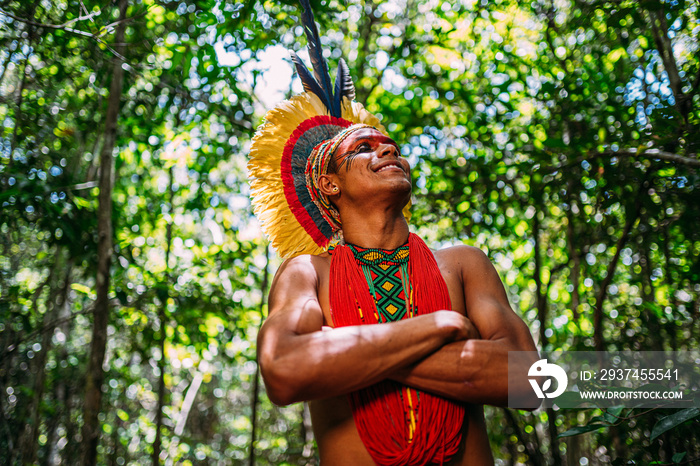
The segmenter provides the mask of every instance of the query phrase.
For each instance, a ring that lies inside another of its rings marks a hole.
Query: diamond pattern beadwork
[[[407,310],[403,278],[407,276],[406,269],[409,257],[408,252],[408,244],[393,250],[385,250],[374,248],[367,249],[352,245],[348,245],[356,259],[360,264],[367,279],[370,290],[375,299],[380,322],[393,322],[405,318]]]

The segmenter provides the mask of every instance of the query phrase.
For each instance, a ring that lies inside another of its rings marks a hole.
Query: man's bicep
[[[462,262],[462,277],[464,286],[465,302],[468,317],[480,333],[482,339],[493,340],[504,338],[517,339],[524,338],[531,339],[528,328],[522,320],[512,309],[508,300],[504,287],[496,270],[486,255],[480,250],[476,248],[469,248],[463,252],[470,257]]]
[[[316,272],[309,258],[301,256],[284,262],[278,271],[271,286],[269,297],[269,314],[258,335],[258,360],[269,398],[276,404],[284,405],[293,401],[300,380],[294,372],[303,363],[308,360],[308,346],[315,331],[321,333],[323,319],[316,292]]]
[[[269,295],[269,315],[263,327],[273,327],[280,331],[299,335],[321,330],[323,322],[323,314],[318,300],[317,287],[318,280],[316,271],[308,256],[300,256],[284,262],[273,279]]]

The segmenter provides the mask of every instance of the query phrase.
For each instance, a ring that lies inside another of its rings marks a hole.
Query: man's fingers
[[[479,332],[470,319],[455,311],[446,310],[444,311],[438,311],[450,320],[451,320],[452,324],[457,326],[457,330],[455,340],[480,339],[481,337]]]

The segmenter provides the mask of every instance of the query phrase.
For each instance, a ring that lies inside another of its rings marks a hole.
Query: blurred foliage
[[[246,461],[250,454],[256,369],[254,340],[265,312],[266,272],[271,275],[280,261],[270,253],[251,214],[245,168],[247,150],[271,93],[264,54],[281,47],[300,51],[304,46],[296,2],[209,0],[131,0],[124,57],[115,56],[113,41],[117,8],[110,2],[91,0],[37,1],[0,0],[0,414],[0,452],[5,464],[18,464],[32,448],[39,464],[73,464],[77,461],[96,269],[97,160],[102,141],[113,60],[122,59],[125,76],[115,158],[112,299],[98,464],[143,464],[151,460],[160,358],[166,360],[162,463],[232,464]],[[700,179],[700,105],[699,14],[697,2],[576,0],[340,2],[313,2],[331,64],[342,55],[349,62],[361,102],[381,118],[413,166],[414,190],[413,227],[435,247],[464,242],[485,250],[499,269],[515,310],[529,325],[541,350],[697,350],[700,333]],[[500,464],[682,463],[700,458],[698,412],[567,410],[521,413],[500,408],[486,408],[492,446]],[[316,459],[308,415],[300,404],[278,409],[260,393],[254,447],[258,464],[314,464]],[[32,419],[39,419],[38,439],[30,439]]]

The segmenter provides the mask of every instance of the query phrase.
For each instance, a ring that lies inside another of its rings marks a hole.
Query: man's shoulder
[[[324,278],[328,273],[330,260],[323,255],[302,254],[284,260],[277,271],[272,283],[270,293],[270,301],[273,302],[286,297],[312,296],[318,293],[319,285],[324,282]]]
[[[460,244],[444,248],[434,251],[434,255],[438,258],[452,262],[453,261],[461,261],[463,260],[476,261],[480,262],[488,259],[485,253],[481,249],[477,247]]]
[[[280,276],[288,274],[299,274],[317,276],[329,267],[331,255],[325,252],[317,255],[311,254],[301,254],[285,260],[280,267],[278,273]]]
[[[466,245],[457,245],[448,247],[433,252],[436,260],[442,269],[446,269],[458,273],[465,279],[469,276],[479,275],[493,268],[493,264],[485,253],[480,248]]]

